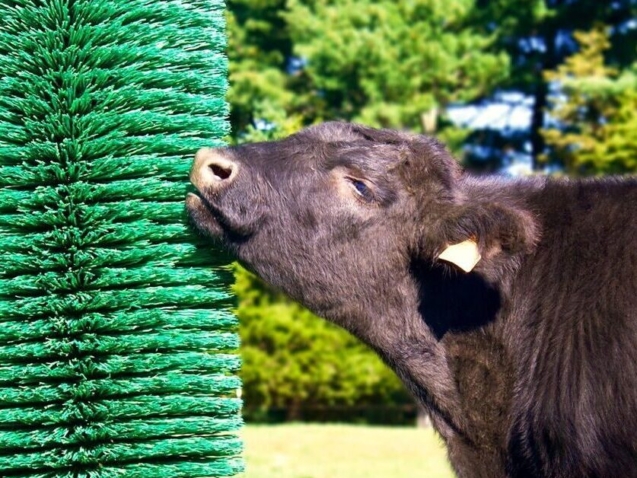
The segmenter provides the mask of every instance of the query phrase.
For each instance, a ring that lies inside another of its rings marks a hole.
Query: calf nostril
[[[209,148],[202,148],[197,153],[190,174],[190,179],[193,185],[198,188],[215,188],[230,185],[238,173],[241,165],[228,157],[224,156],[223,150],[217,150]]]
[[[233,170],[233,166],[230,164],[223,165],[214,163],[209,165],[209,167],[213,174],[218,180],[222,181],[228,179],[232,174]]]

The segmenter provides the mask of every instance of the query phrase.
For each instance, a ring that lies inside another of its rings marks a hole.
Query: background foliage
[[[469,167],[471,147],[489,145],[493,152],[483,169],[497,169],[511,149],[529,150],[534,170],[550,169],[578,176],[637,171],[637,0],[253,0],[228,0],[232,141],[239,142],[279,138],[315,122],[338,119],[416,131],[436,132]],[[270,407],[285,407],[293,419],[301,406],[411,403],[397,379],[359,342],[262,285],[258,280],[239,268],[236,276],[245,363],[243,372],[248,417]],[[532,98],[530,126],[515,142],[506,131],[487,128],[480,131],[463,129],[449,121],[449,109],[460,104],[483,105],[505,90]]]
[[[249,272],[238,267],[235,291],[240,299],[238,314],[241,320],[242,353],[244,361],[243,378],[246,397],[245,414],[248,418],[265,420],[269,418],[264,412],[269,409],[286,410],[279,418],[301,419],[301,409],[328,406],[341,406],[409,403],[409,398],[393,373],[357,339],[328,322],[318,318],[302,307],[269,288]]]

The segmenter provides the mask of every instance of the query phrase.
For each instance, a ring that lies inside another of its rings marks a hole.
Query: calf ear
[[[511,255],[532,252],[538,237],[536,224],[531,213],[514,205],[494,204],[473,204],[452,206],[449,212],[433,223],[433,227],[425,229],[421,251],[425,254],[430,261],[445,261],[453,264],[466,272],[470,272],[475,266],[481,262],[503,254]]]

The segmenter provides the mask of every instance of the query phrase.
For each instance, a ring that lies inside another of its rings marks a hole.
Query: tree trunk
[[[532,163],[533,170],[540,170],[539,158],[544,152],[545,146],[545,142],[541,132],[544,126],[544,117],[547,104],[548,86],[542,75],[542,71],[539,72],[540,77],[537,82],[534,94],[534,101],[532,113],[531,126]]]
[[[429,415],[426,412],[422,407],[418,405],[417,408],[416,426],[419,428],[427,428],[431,426],[431,423]]]
[[[301,402],[297,401],[292,401],[294,402],[289,403],[286,411],[286,421],[290,422],[295,421],[300,421],[301,417]]]
[[[536,82],[533,94],[534,96],[534,103],[532,112],[531,127],[532,162],[533,170],[540,170],[540,165],[539,158],[545,151],[545,142],[541,132],[544,127],[544,121],[548,103],[549,85],[543,74],[545,70],[552,70],[560,63],[560,59],[556,50],[556,39],[558,30],[558,26],[551,19],[547,19],[540,30],[540,35],[544,41],[545,50],[538,60],[535,68],[536,78]]]
[[[428,111],[420,114],[421,126],[424,134],[432,135],[436,133],[437,129],[438,112],[438,108],[434,107]]]

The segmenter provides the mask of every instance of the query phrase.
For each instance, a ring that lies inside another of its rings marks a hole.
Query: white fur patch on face
[[[467,273],[471,271],[477,264],[482,259],[478,249],[477,243],[471,239],[469,239],[460,243],[448,246],[438,257],[440,259],[454,264]]]

